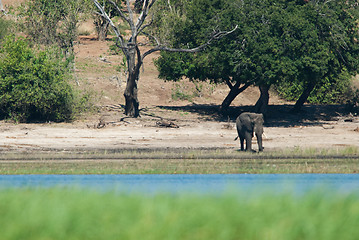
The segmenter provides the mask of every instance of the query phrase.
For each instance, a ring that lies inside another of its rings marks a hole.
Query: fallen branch
[[[179,128],[179,126],[173,122],[172,121],[160,120],[162,121],[157,121],[156,124],[157,127],[174,128]]]

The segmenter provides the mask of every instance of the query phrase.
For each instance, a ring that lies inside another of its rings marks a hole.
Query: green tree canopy
[[[264,86],[264,93],[268,90],[270,85],[296,84],[300,83],[304,86],[303,93],[298,102],[297,107],[301,106],[315,86],[320,86],[325,83],[337,81],[344,78],[339,76],[355,75],[358,70],[358,62],[359,56],[357,40],[358,36],[358,23],[355,15],[358,11],[358,5],[353,1],[340,0],[332,1],[311,1],[293,0],[289,1],[281,0],[272,1],[266,0],[244,0],[238,1],[203,0],[199,1],[187,1],[182,12],[180,24],[172,24],[173,28],[170,33],[175,36],[171,43],[177,45],[182,42],[181,37],[176,37],[178,32],[188,40],[207,31],[212,25],[210,20],[205,18],[211,12],[216,14],[216,21],[221,23],[224,28],[238,23],[239,29],[229,37],[221,40],[208,47],[207,51],[191,56],[183,54],[163,53],[156,63],[160,72],[160,77],[170,80],[176,80],[184,76],[193,79],[209,79],[214,82],[226,82],[230,88],[230,92],[222,104],[222,108],[227,108],[233,99],[242,91],[250,85]]]
[[[295,106],[295,110],[299,110],[307,99],[314,88],[317,88],[316,94],[323,86],[328,90],[339,91],[341,90],[332,86],[338,86],[343,87],[347,82],[351,75],[357,75],[359,64],[359,47],[357,42],[358,36],[358,24],[356,16],[358,10],[354,1],[336,0],[338,1],[328,1],[316,3],[312,2],[293,7],[287,14],[287,20],[282,22],[280,26],[284,33],[282,39],[283,42],[288,44],[285,49],[284,55],[289,57],[289,61],[293,64],[293,73],[289,74],[284,83],[279,82],[279,86],[290,82],[292,86],[302,86],[302,92]]]

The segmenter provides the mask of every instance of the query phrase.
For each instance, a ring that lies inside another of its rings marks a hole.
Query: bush
[[[351,97],[353,95],[350,81],[351,77],[349,74],[344,73],[336,79],[332,79],[326,78],[322,80],[320,84],[315,87],[310,95],[307,99],[308,103],[317,104],[338,104],[347,102]],[[292,101],[296,101],[300,97],[303,92],[305,87],[303,82],[297,82],[283,81],[275,87],[279,95],[285,99]]]
[[[10,27],[10,21],[6,20],[4,20],[4,19],[0,17],[0,42],[3,39],[8,32]],[[1,47],[1,43],[0,45]]]
[[[69,77],[68,62],[63,60],[60,54],[55,49],[37,50],[32,50],[26,40],[22,38],[17,39],[13,36],[6,37],[0,52],[0,118],[10,118],[18,122],[41,121],[63,121],[71,119],[73,114],[73,104],[74,98],[72,86],[67,81]]]

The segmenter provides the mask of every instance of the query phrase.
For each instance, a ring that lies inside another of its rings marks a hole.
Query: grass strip
[[[140,160],[136,159],[122,160],[111,160],[101,159],[99,160],[59,160],[53,161],[49,160],[41,161],[8,161],[4,162],[0,161],[0,174],[98,174],[223,174],[254,173],[258,174],[283,173],[359,173],[359,159],[275,159],[259,160],[253,159],[249,160],[227,159],[229,160],[217,159],[156,159]]]
[[[152,150],[132,150],[110,151],[82,152],[56,152],[34,153],[5,153],[0,156],[0,174],[177,174],[205,174],[248,173],[359,173],[359,150],[356,148],[347,148],[345,149],[295,149],[261,153],[252,153],[240,152],[227,149],[203,150],[180,149]]]
[[[67,160],[76,159],[80,160],[93,159],[125,159],[123,160],[132,159],[275,159],[279,158],[284,159],[300,159],[324,158],[328,159],[335,158],[359,158],[359,147],[339,147],[337,148],[286,148],[273,151],[267,151],[259,153],[244,152],[233,149],[220,148],[206,149],[173,148],[167,149],[168,148],[140,149],[99,149],[91,151],[86,150],[56,151],[51,151],[38,152],[34,151],[26,152],[3,152],[0,156],[0,161],[9,160]]]

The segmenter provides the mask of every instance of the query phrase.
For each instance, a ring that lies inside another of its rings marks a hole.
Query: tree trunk
[[[136,0],[134,6],[136,13],[141,13],[142,9],[143,3],[144,0]]]
[[[228,81],[227,84],[230,88],[230,91],[226,97],[223,101],[220,108],[220,112],[225,116],[228,115],[228,109],[233,100],[242,92],[250,86],[250,84],[245,84],[244,86],[240,87],[240,82],[237,82],[233,87]]]
[[[255,112],[260,113],[261,113],[266,116],[268,107],[269,99],[269,91],[270,85],[261,85],[260,87],[259,85],[260,92],[260,96],[258,100],[255,105]]]
[[[125,100],[125,114],[130,117],[138,117],[139,115],[139,110],[138,91],[137,84],[139,79],[139,75],[140,71],[139,70],[141,65],[141,61],[142,60],[138,59],[138,63],[136,65],[136,52],[135,48],[133,48],[128,51],[127,59],[128,69],[128,77],[126,87],[124,94]]]
[[[108,30],[108,24],[104,24],[106,25],[101,26],[98,31],[98,40],[101,41],[105,41],[107,36]]]
[[[310,82],[309,82],[307,86],[304,90],[302,94],[291,111],[291,112],[295,113],[299,112],[301,108],[307,100],[307,99],[314,88],[315,87],[315,83],[312,81]]]
[[[137,79],[132,75],[131,77],[129,73],[129,75],[126,87],[124,94],[125,100],[125,114],[130,117],[138,117],[139,115],[139,103],[138,98]]]
[[[94,23],[96,27],[96,29],[98,36],[98,40],[101,41],[105,41],[108,33],[109,23],[105,18],[99,17],[98,19],[94,20]]]

